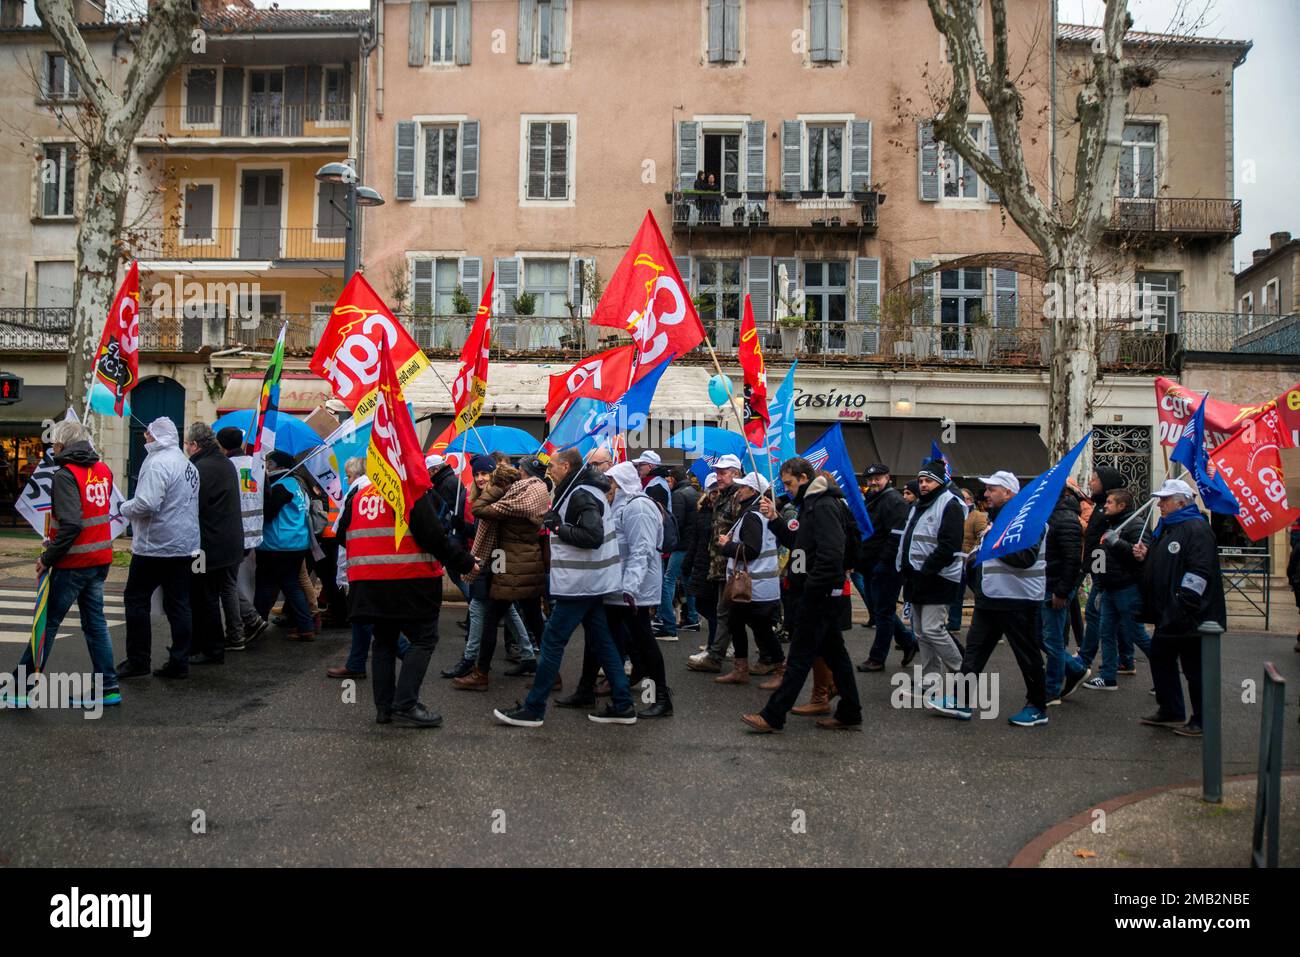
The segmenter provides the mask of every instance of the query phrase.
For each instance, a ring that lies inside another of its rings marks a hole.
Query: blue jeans
[[[352,643],[345,666],[350,672],[365,673],[373,637],[374,627],[372,623],[364,623],[352,622]],[[402,659],[411,645],[405,635],[399,635],[397,657]]]
[[[490,600],[475,598],[470,601],[469,606],[470,623],[463,657],[467,660],[477,661],[483,634],[486,615]],[[512,603],[505,619],[508,632],[521,649],[531,647],[526,628],[517,609]]]
[[[677,623],[673,605],[673,601],[686,550],[671,552],[664,572],[660,606],[658,612],[658,619],[666,635],[677,635]],[[683,606],[683,623],[693,624],[699,621],[693,596],[687,594]]]
[[[40,671],[44,672],[60,626],[73,604],[77,605],[91,660],[96,674],[103,674],[103,692],[117,692],[119,685],[113,659],[113,649],[103,609],[103,588],[110,564],[85,568],[55,568],[50,571],[46,627]],[[33,662],[30,644],[28,644],[18,665],[31,671]]]
[[[874,565],[870,580],[874,606],[872,610],[875,621],[876,635],[868,654],[868,661],[883,665],[888,654],[891,641],[896,642],[900,648],[906,650],[916,646],[916,638],[897,616],[897,603],[902,583],[901,573],[890,562]]]
[[[1066,634],[1069,628],[1070,615],[1068,602],[1075,600],[1075,593],[1071,592],[1063,606],[1059,609],[1053,608],[1051,598],[1044,600],[1040,610],[1041,632],[1041,643],[1046,656],[1045,676],[1046,698],[1050,701],[1059,697],[1066,674],[1076,677],[1085,671],[1085,666],[1072,656],[1066,653]]]
[[[1098,628],[1101,654],[1100,677],[1109,684],[1117,680],[1117,662],[1132,666],[1135,646],[1142,649],[1149,659],[1151,655],[1151,641],[1144,626],[1138,619],[1141,609],[1140,593],[1137,584],[1125,588],[1100,591],[1100,623]],[[1124,659],[1126,646],[1128,658]]]
[[[579,624],[583,626],[585,640],[593,649],[611,687],[613,706],[622,712],[632,707],[632,700],[622,658],[616,647],[608,626],[602,596],[580,597],[554,597],[551,614],[543,631],[537,668],[531,691],[525,701],[525,707],[539,716],[545,716],[550,691],[559,673],[566,645]]]
[[[1101,591],[1094,578],[1084,609],[1084,620],[1085,624],[1084,637],[1076,657],[1082,662],[1085,667],[1090,667],[1096,657],[1100,641],[1100,607]]]

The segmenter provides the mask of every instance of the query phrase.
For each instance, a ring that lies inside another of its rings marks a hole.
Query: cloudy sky
[[[1178,24],[1193,19],[1200,35],[1250,40],[1255,44],[1244,65],[1236,70],[1235,111],[1236,197],[1243,200],[1243,232],[1236,242],[1235,259],[1240,269],[1249,263],[1251,250],[1267,246],[1269,233],[1284,230],[1300,235],[1300,123],[1294,122],[1300,107],[1300,62],[1295,44],[1300,35],[1300,3],[1295,0],[1129,0],[1137,29],[1158,32],[1174,29],[1185,32]],[[1061,22],[1100,24],[1104,7],[1103,0],[1058,0]],[[287,8],[364,8],[370,4],[353,0],[281,0],[279,6]],[[36,22],[32,9],[29,22]]]

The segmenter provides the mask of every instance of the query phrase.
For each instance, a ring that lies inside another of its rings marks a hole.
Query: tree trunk
[[[1096,310],[1090,297],[1082,299],[1075,295],[1081,284],[1091,284],[1093,280],[1091,259],[1083,250],[1071,244],[1048,272],[1048,282],[1061,292],[1059,318],[1045,318],[1053,339],[1049,368],[1049,407],[1047,444],[1049,461],[1058,462],[1091,427],[1093,400],[1092,391],[1097,375],[1097,325]],[[1090,469],[1090,450],[1085,448],[1079,461],[1084,473]]]

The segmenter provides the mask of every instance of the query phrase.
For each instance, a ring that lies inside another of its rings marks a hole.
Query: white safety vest
[[[602,596],[622,590],[621,560],[612,511],[603,491],[592,486],[585,485],[572,488],[556,506],[555,511],[563,517],[568,503],[574,492],[581,489],[592,495],[601,505],[604,540],[597,549],[580,548],[566,543],[557,535],[550,536],[550,590],[554,597],[579,597]]]
[[[1038,558],[1034,565],[1023,569],[1011,567],[995,557],[981,564],[982,580],[982,590],[985,596],[990,598],[1042,602],[1046,597],[1046,549],[1044,540],[1040,540]]]
[[[264,460],[245,455],[229,459],[235,468],[239,481],[239,489],[243,538],[243,548],[247,550],[255,548],[262,543],[263,535],[263,520],[265,467]]]
[[[762,519],[761,514],[755,512],[744,515],[732,528],[729,534],[734,541],[738,541],[739,531],[745,519],[750,514],[758,515],[762,530],[761,548],[759,556],[748,561],[748,568],[752,583],[752,602],[764,602],[780,600],[780,574],[778,566],[778,543],[766,520]],[[726,566],[729,577],[736,567],[735,558],[729,558]]]
[[[951,491],[945,490],[926,511],[921,513],[912,532],[908,561],[910,567],[918,572],[926,560],[937,549],[937,538],[948,503],[955,500],[961,502]],[[960,583],[966,554],[958,550],[949,564],[939,571],[942,578]],[[900,544],[896,557],[896,570],[902,571],[902,549]],[[912,513],[916,512],[916,506],[912,505]]]

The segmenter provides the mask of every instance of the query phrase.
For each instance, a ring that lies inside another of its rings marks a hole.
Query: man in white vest
[[[971,566],[969,580],[975,596],[975,609],[961,666],[961,675],[974,677],[983,672],[993,651],[1002,637],[1006,638],[1025,681],[1027,702],[1025,708],[1008,718],[1011,724],[1024,727],[1047,724],[1045,671],[1042,647],[1038,627],[1038,612],[1047,594],[1046,527],[1043,536],[1031,547]],[[989,523],[984,533],[992,528],[1001,510],[1021,490],[1017,478],[1009,472],[999,471],[980,480],[985,486],[984,497],[989,506]],[[974,702],[944,698],[935,709],[960,720],[970,720]],[[975,688],[974,680],[967,680],[965,688]],[[971,554],[979,554],[978,541]]]
[[[592,646],[611,686],[612,702],[601,712],[588,715],[591,721],[604,724],[635,724],[637,719],[621,658],[609,630],[603,602],[604,596],[621,592],[623,581],[620,553],[613,513],[606,495],[610,483],[595,469],[584,466],[580,453],[570,448],[553,455],[547,470],[554,487],[552,508],[542,521],[550,533],[550,586],[552,610],[542,634],[539,659],[532,689],[522,705],[494,711],[494,716],[504,724],[522,727],[539,727],[543,724],[548,698],[562,663],[565,645],[581,623],[586,641]]]

